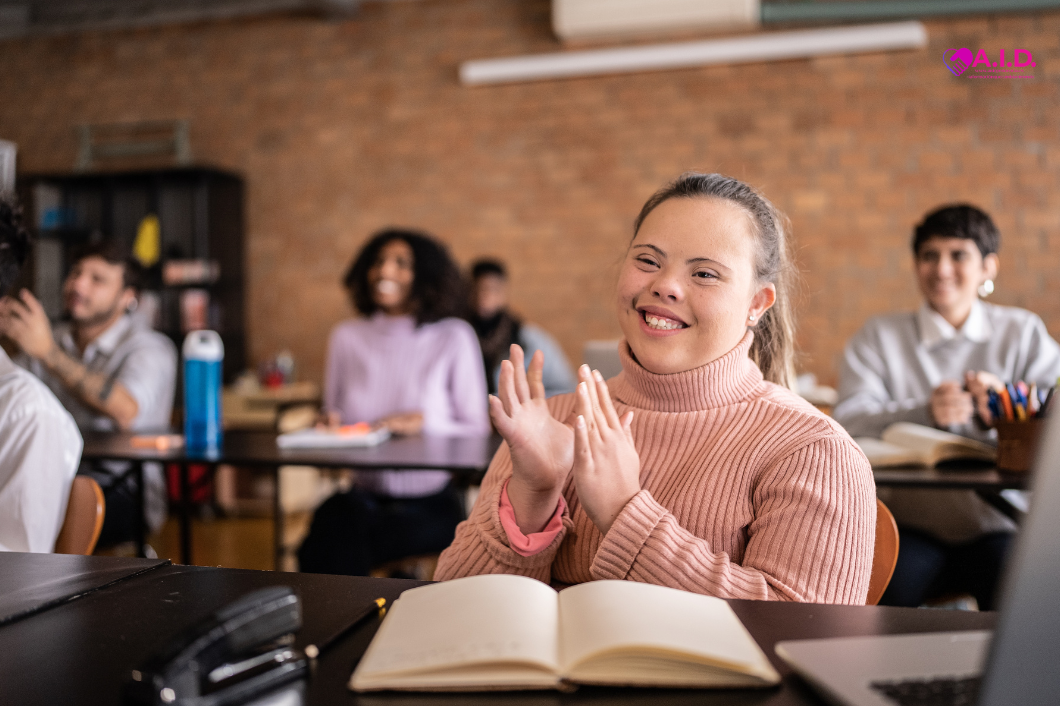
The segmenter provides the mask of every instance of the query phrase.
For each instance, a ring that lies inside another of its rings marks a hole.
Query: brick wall
[[[1003,232],[1002,265],[995,301],[1032,308],[1060,335],[1060,13],[929,21],[930,47],[923,51],[465,89],[455,79],[460,60],[558,50],[550,30],[546,0],[426,0],[417,3],[367,3],[358,18],[343,23],[291,17],[0,42],[0,136],[18,142],[22,171],[67,170],[75,162],[75,123],[185,117],[192,119],[192,144],[197,160],[240,171],[247,180],[248,327],[252,360],[289,347],[310,379],[320,375],[327,331],[350,311],[338,281],[352,254],[371,231],[391,223],[426,228],[449,242],[462,262],[487,253],[511,262],[516,308],[554,332],[575,361],[585,339],[617,336],[611,292],[614,275],[638,207],[653,190],[686,168],[721,171],[757,184],[792,217],[803,276],[800,312],[802,367],[831,382],[843,343],[869,315],[917,305],[907,244],[911,227],[926,210],[945,201],[969,200],[993,212]],[[953,46],[1031,49],[1037,62],[1034,81],[987,81],[953,77],[941,64],[943,49]]]

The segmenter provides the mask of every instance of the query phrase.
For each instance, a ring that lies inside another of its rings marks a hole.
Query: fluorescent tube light
[[[727,39],[661,44],[623,48],[565,52],[463,62],[458,70],[463,85],[480,85],[686,68],[710,65],[782,60],[828,55],[921,48],[927,45],[927,30],[921,22],[902,22],[767,33]]]

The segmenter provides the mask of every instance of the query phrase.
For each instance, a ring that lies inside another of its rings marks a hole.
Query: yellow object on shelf
[[[133,254],[143,267],[148,268],[156,264],[160,258],[160,223],[157,215],[151,214],[144,217],[140,222],[133,247]]]

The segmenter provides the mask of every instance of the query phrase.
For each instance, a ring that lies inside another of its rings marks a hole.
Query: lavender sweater
[[[412,316],[392,317],[377,312],[371,318],[347,320],[337,325],[330,334],[325,375],[324,405],[327,410],[339,412],[343,423],[373,422],[390,415],[418,411],[423,413],[423,434],[435,436],[484,436],[490,433],[485,374],[478,340],[471,326],[462,320],[449,318],[417,327]],[[449,480],[449,474],[441,471],[384,471],[359,474],[358,485],[369,490],[398,497],[421,497],[439,492]]]

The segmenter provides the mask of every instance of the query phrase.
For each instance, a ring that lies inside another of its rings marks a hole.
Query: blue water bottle
[[[184,360],[184,388],[185,442],[188,452],[212,454],[220,451],[222,439],[221,407],[223,344],[218,333],[208,330],[197,330],[187,334],[182,349]]]

